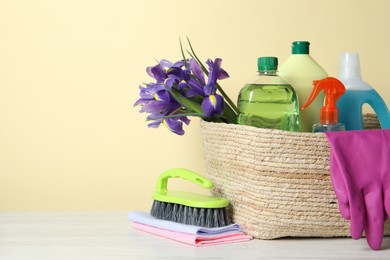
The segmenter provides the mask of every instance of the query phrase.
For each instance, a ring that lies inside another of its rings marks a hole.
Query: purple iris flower
[[[188,88],[183,91],[184,92],[183,94],[186,98],[190,98],[196,96],[205,96],[204,91],[205,82],[204,75],[203,71],[200,66],[193,57],[190,61],[190,65],[189,69],[185,70],[183,79],[185,80],[188,85]],[[191,74],[192,71],[192,76]]]
[[[140,91],[140,96],[141,98],[136,101],[134,105],[134,106],[141,105],[142,105],[141,111],[139,112],[150,112],[146,110],[148,109],[144,106],[153,101],[164,101],[167,103],[171,102],[172,99],[169,93],[165,88],[163,84],[159,84],[151,83],[147,84],[144,88],[141,84],[139,87]]]
[[[150,113],[146,120],[151,120],[154,122],[148,124],[149,127],[154,128],[158,127],[161,124],[165,125],[168,129],[177,134],[180,135],[184,134],[183,126],[183,122],[188,125],[190,121],[187,117],[184,116],[172,118],[163,118],[166,116],[174,115],[177,110],[181,108],[181,106],[170,94],[166,89],[164,85],[159,83],[149,83],[144,88],[141,84],[140,89],[140,96],[142,97],[135,102],[134,106],[141,105],[141,109],[140,112]]]
[[[188,75],[187,77],[188,72],[179,67],[170,67],[167,71],[167,77],[165,81],[164,82],[165,86],[166,86],[171,89],[174,84],[178,85],[178,89],[184,89],[188,85],[186,81],[184,79],[188,77]]]
[[[202,103],[202,110],[205,115],[209,117],[215,114],[219,115],[223,114],[224,110],[224,100],[222,96],[218,94],[216,94],[217,88],[216,84],[218,79],[224,79],[229,77],[228,73],[221,68],[222,59],[218,58],[213,62],[212,60],[208,59],[206,62],[209,68],[209,72],[207,84],[205,85],[204,90],[205,97]]]
[[[163,66],[160,63],[152,67],[147,67],[146,72],[147,70],[148,75],[155,79],[157,82],[155,83],[159,83],[162,84],[167,77],[166,71],[165,70]]]
[[[163,59],[156,65],[152,67],[147,67],[147,71],[148,75],[155,79],[158,83],[164,84],[166,87],[171,88],[175,83],[179,89],[183,89],[188,86],[186,80],[190,77],[189,74],[190,73],[189,69],[182,69],[188,61],[184,62],[183,60],[173,63],[167,60]]]
[[[141,105],[141,112],[149,113],[147,120],[153,121],[147,125],[152,128],[156,128],[163,124],[171,131],[179,135],[184,134],[183,123],[188,125],[190,121],[185,115],[187,113],[201,113],[196,109],[190,106],[183,105],[183,100],[176,100],[179,96],[189,99],[189,103],[184,102],[184,104],[191,104],[191,102],[202,102],[201,107],[202,111],[205,116],[210,117],[223,114],[224,110],[224,100],[222,96],[216,93],[217,89],[217,80],[226,78],[230,76],[221,67],[222,60],[218,58],[213,61],[209,59],[206,63],[209,68],[209,74],[206,82],[204,73],[201,67],[195,59],[183,60],[173,63],[167,60],[162,60],[156,65],[151,67],[147,67],[146,71],[156,82],[143,85],[140,86],[140,98],[135,102],[134,106]]]

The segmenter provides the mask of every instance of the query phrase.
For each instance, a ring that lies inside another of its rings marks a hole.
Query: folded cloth
[[[133,211],[128,214],[129,221],[137,222],[146,225],[164,229],[176,232],[198,235],[211,235],[227,233],[232,232],[243,232],[242,228],[237,224],[232,224],[227,226],[221,227],[211,228],[207,228],[196,226],[183,224],[171,221],[163,220],[158,219],[152,216],[148,213],[139,211]]]
[[[241,242],[250,240],[253,237],[246,235],[242,232],[238,231],[234,231],[220,234],[206,235],[200,235],[176,232],[164,229],[143,224],[135,222],[132,223],[133,228],[140,230],[163,237],[194,246],[200,247],[203,246],[208,246],[228,243]]]
[[[384,222],[390,215],[390,130],[381,129],[383,130],[370,130],[338,132],[329,132],[325,133],[331,146],[330,168],[330,172],[332,184],[339,203],[339,207],[342,217],[350,221],[351,236],[355,239],[360,239],[364,230],[369,247],[375,250],[380,249],[384,232]]]

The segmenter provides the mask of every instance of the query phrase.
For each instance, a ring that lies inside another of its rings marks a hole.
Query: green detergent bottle
[[[238,99],[239,114],[238,119],[238,124],[245,125],[249,125],[262,128],[277,129],[289,131],[299,131],[299,106],[297,94],[293,87],[280,77],[277,72],[278,60],[276,57],[260,57],[258,60],[258,74],[248,83],[241,89]]]

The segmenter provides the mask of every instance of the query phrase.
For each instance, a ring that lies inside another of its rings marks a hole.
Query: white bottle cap
[[[339,78],[341,81],[356,80],[360,80],[361,78],[360,65],[359,54],[355,52],[345,52],[340,55],[339,66]]]

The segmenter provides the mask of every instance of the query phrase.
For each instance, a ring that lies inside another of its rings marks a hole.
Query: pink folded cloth
[[[247,241],[253,238],[249,235],[246,235],[238,224],[232,224],[227,226],[214,228],[206,228],[197,226],[181,224],[176,222],[158,219],[145,212],[137,211],[133,211],[129,213],[128,217],[132,224],[133,228],[180,242],[195,246],[206,246]]]
[[[132,222],[133,228],[166,238],[174,240],[183,243],[198,247],[216,245],[221,244],[238,242],[249,241],[252,237],[242,232],[238,231],[226,232],[226,233],[210,235],[199,235],[177,232],[142,224],[136,222]]]

